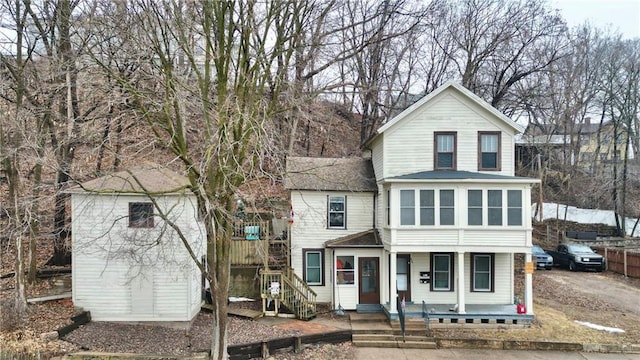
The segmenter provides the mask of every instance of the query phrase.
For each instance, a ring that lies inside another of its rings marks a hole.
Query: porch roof
[[[511,176],[469,171],[443,170],[435,170],[433,171],[425,171],[402,175],[390,178],[388,180],[432,180],[436,181],[440,180],[481,181],[506,181],[510,182],[514,181],[519,182],[525,182],[530,183],[539,181],[538,179],[515,176]]]
[[[325,247],[330,248],[355,248],[353,247],[362,248],[382,248],[383,245],[378,232],[377,229],[371,229],[366,231],[349,235],[335,239],[331,240],[325,242]]]

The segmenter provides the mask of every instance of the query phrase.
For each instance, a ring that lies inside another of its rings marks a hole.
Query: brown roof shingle
[[[323,158],[301,157],[288,157],[286,167],[286,174],[284,184],[286,189],[328,191],[326,190],[341,191],[366,192],[377,190],[376,182],[372,164],[369,159],[359,158]]]
[[[144,193],[157,194],[180,193],[184,193],[190,184],[188,178],[157,164],[145,164],[145,165],[128,170],[121,171],[88,181],[70,188],[65,192],[72,193],[92,192],[101,193]]]

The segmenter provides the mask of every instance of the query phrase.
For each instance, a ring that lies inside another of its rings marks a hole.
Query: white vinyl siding
[[[201,300],[199,272],[174,230],[157,220],[154,228],[129,228],[129,203],[149,201],[145,196],[97,194],[75,194],[71,195],[72,213],[72,271],[73,300],[75,305],[91,311],[93,319],[99,321],[190,321],[200,308]],[[197,221],[195,198],[186,196],[171,195],[156,197],[157,202],[191,242],[191,246],[198,257],[205,253],[204,235]]]
[[[434,169],[434,132],[455,132],[457,144],[456,149],[456,169],[478,172],[478,131],[497,132],[501,133],[500,143],[501,147],[501,169],[491,173],[514,176],[514,139],[515,131],[494,116],[454,90],[449,90],[442,93],[406,116],[403,120],[384,132],[384,173],[385,178]]]
[[[292,257],[292,267],[299,276],[303,276],[303,256],[302,249],[318,249],[323,248],[326,241],[369,230],[374,226],[374,192],[354,192],[348,194],[346,204],[346,229],[328,229],[327,224],[327,195],[343,195],[343,193],[335,192],[307,191],[291,191],[291,203],[295,214],[295,221],[291,227]],[[333,285],[332,266],[332,257],[330,251],[325,251],[323,276],[325,280],[325,286],[314,286],[318,302],[332,302],[331,286]]]

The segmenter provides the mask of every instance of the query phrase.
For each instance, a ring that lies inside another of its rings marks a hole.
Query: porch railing
[[[316,302],[316,293],[299,277],[295,274],[291,268],[283,270],[270,270],[266,269],[261,271],[261,295],[263,303],[263,312],[267,313],[267,301],[271,300],[275,302],[274,307],[274,314],[277,315],[280,303],[287,307],[298,318],[304,320],[308,320],[316,316],[317,311]]]

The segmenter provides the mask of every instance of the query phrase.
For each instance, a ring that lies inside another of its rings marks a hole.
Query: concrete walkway
[[[356,360],[384,359],[403,360],[436,360],[440,359],[445,360],[461,359],[468,360],[485,360],[490,359],[513,360],[640,360],[640,354],[600,353],[574,352],[542,351],[491,350],[471,349],[437,349],[433,350],[425,349],[374,348],[365,348],[355,347]]]

